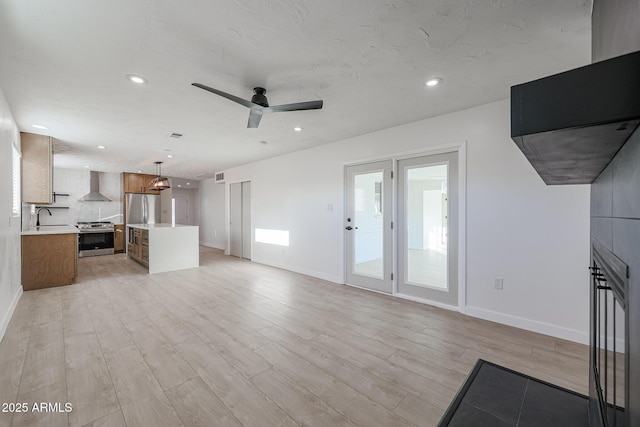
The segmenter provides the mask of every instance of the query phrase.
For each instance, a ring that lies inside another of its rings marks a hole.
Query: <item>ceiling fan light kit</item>
[[[199,83],[192,83],[193,86],[197,87],[223,97],[246,107],[250,109],[250,111],[247,128],[257,128],[264,113],[277,112],[295,111],[319,109],[323,108],[323,101],[319,100],[279,105],[275,106],[269,106],[265,89],[261,87],[256,87],[253,89],[254,93],[250,101],[235,96],[218,90]]]

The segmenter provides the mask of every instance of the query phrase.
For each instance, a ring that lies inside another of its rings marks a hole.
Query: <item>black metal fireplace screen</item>
[[[592,286],[591,302],[590,389],[590,418],[591,426],[614,427],[628,427],[626,411],[628,395],[628,384],[626,372],[628,372],[628,347],[627,343],[628,319],[626,308],[626,291],[628,287],[628,267],[607,249],[596,241],[593,241],[592,250],[591,280]]]

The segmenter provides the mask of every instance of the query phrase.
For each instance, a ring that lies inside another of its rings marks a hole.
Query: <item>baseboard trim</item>
[[[563,339],[582,344],[589,345],[589,337],[588,332],[584,332],[554,325],[547,323],[533,320],[480,308],[471,306],[466,306],[462,311],[463,314],[526,330]]]
[[[252,258],[252,262],[286,270],[305,275],[317,278],[323,280],[338,284],[344,284],[343,280],[337,276],[330,275],[311,270],[289,266],[289,265],[266,262],[256,258]]]
[[[8,327],[10,321],[17,306],[19,300],[23,292],[22,286],[19,286],[9,306],[7,311],[3,317],[0,326],[0,342],[1,342]]]
[[[226,249],[224,245],[210,242],[200,241],[200,245],[208,247],[217,249],[224,250]]]

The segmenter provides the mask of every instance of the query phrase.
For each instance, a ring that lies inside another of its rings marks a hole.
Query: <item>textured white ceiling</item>
[[[141,170],[153,174],[155,160],[165,160],[162,174],[199,180],[229,167],[507,98],[509,86],[590,63],[590,0],[360,0],[231,0],[111,0],[0,0],[0,83],[20,130],[55,136],[55,166],[116,172]],[[319,99],[325,100],[323,110],[265,114],[258,129],[246,129],[248,109],[190,85],[195,81],[249,100],[254,86],[264,86],[271,105]],[[138,87],[124,78],[128,73],[141,74],[150,82]],[[424,81],[431,76],[441,76],[445,83],[434,89],[424,89]],[[46,132],[30,127],[35,123],[49,126]],[[180,139],[169,138],[171,131],[185,135]],[[303,133],[292,132],[293,126],[303,126]]]

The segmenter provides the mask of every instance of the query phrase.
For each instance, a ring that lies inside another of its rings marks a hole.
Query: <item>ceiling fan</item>
[[[199,83],[192,83],[192,85],[223,97],[249,108],[250,111],[247,128],[257,128],[264,113],[320,109],[323,107],[323,101],[321,100],[303,102],[279,105],[275,106],[269,106],[268,101],[265,95],[266,91],[264,88],[256,87],[253,89],[254,93],[250,101],[232,95],[207,86]]]

